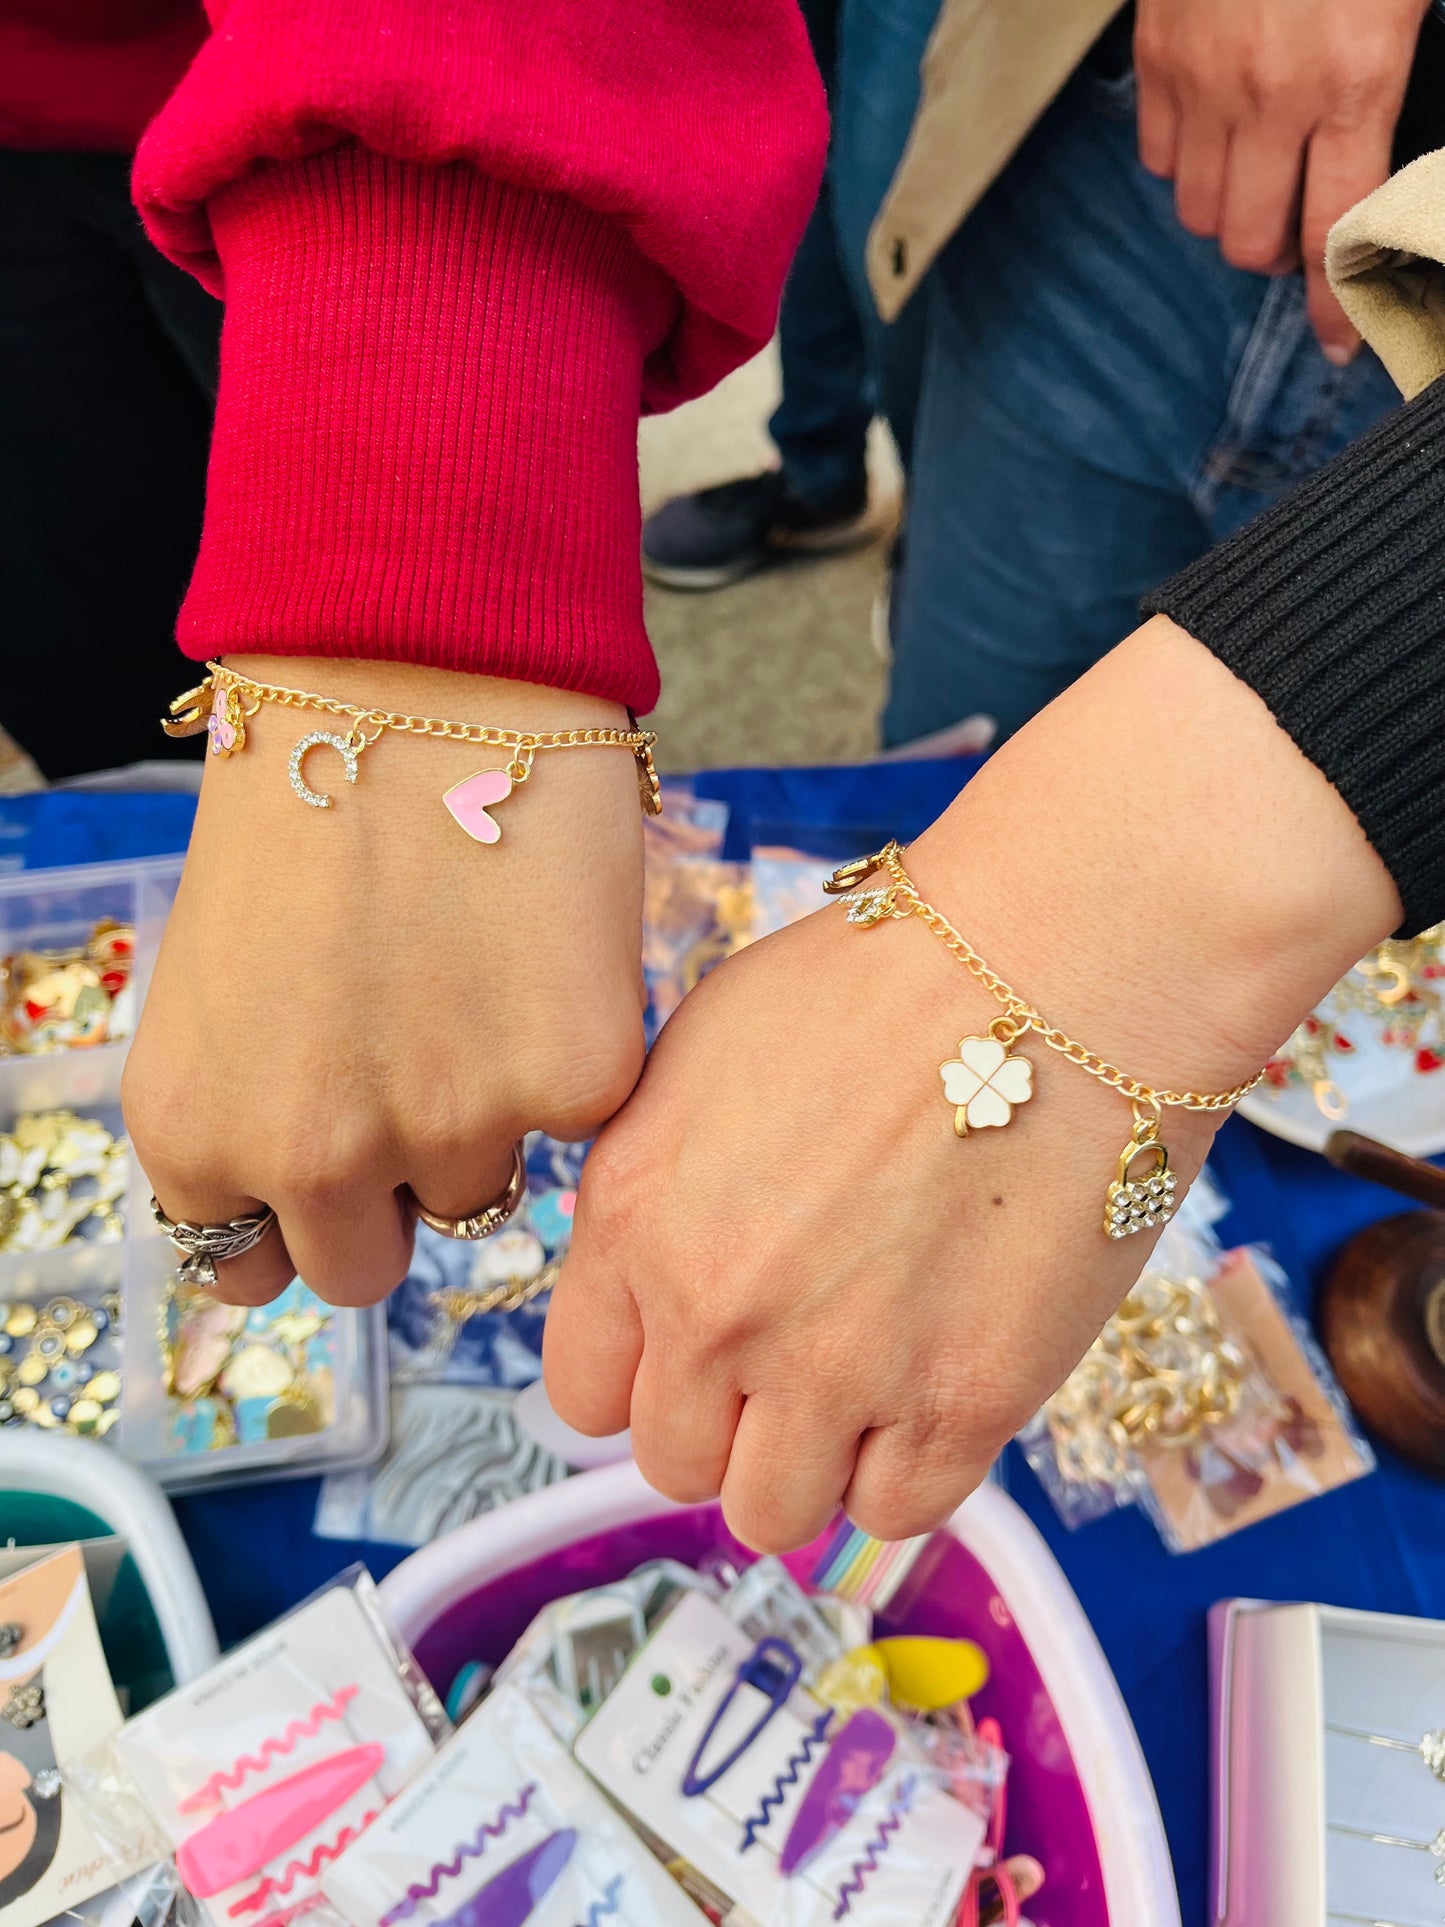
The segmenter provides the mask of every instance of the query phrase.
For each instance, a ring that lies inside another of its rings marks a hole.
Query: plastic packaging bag
[[[319,1872],[359,1835],[430,1759],[448,1721],[410,1655],[393,1640],[381,1620],[370,1576],[357,1567],[211,1668],[128,1722],[108,1745],[66,1772],[95,1832],[118,1866],[133,1864],[137,1839],[172,1859],[176,1920],[184,1927],[277,1927],[319,1905]]]
[[[1272,1514],[1362,1476],[1375,1464],[1322,1355],[1290,1304],[1287,1280],[1261,1251],[1216,1252],[1185,1228],[1170,1244],[1163,1239],[1148,1269],[1075,1371],[1020,1436],[1020,1443],[1066,1524],[1076,1527],[1122,1505],[1141,1504],[1172,1552],[1195,1550]],[[1187,1268],[1191,1242],[1203,1263]]]

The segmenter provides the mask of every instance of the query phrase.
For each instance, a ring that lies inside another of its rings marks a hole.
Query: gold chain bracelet
[[[489,813],[529,777],[535,756],[542,751],[595,747],[628,749],[636,760],[643,811],[656,816],[662,808],[653,756],[657,737],[651,731],[589,728],[544,732],[526,732],[405,714],[252,680],[218,662],[210,662],[206,680],[176,699],[161,728],[173,738],[208,732],[212,754],[227,758],[245,748],[247,722],[266,704],[319,712],[346,721],[346,732],[318,730],[303,735],[292,750],[288,770],[291,787],[301,801],[315,808],[331,808],[333,798],[307,784],[302,769],[307,753],[322,745],[336,750],[342,759],[345,782],[355,784],[360,755],[389,731],[471,744],[508,752],[504,767],[482,770],[447,789],[442,799],[455,821],[472,839],[488,845],[498,841],[502,831]]]
[[[989,965],[940,911],[921,896],[904,866],[901,845],[892,840],[881,851],[845,864],[824,885],[825,891],[846,901],[848,922],[866,929],[889,920],[917,916],[1003,1008],[984,1035],[963,1038],[957,1057],[939,1066],[946,1100],[954,1107],[954,1130],[962,1138],[972,1129],[1007,1126],[1015,1108],[1033,1095],[1033,1062],[1014,1050],[1018,1040],[1029,1033],[1131,1102],[1135,1124],[1106,1192],[1103,1231],[1115,1240],[1165,1224],[1178,1204],[1178,1182],[1160,1135],[1163,1108],[1171,1107],[1212,1114],[1230,1110],[1263,1079],[1264,1069],[1224,1093],[1204,1093],[1157,1088],[1125,1072],[1051,1024]],[[1153,1165],[1143,1176],[1132,1176],[1134,1164],[1147,1153]],[[890,881],[868,890],[860,886],[881,869]]]

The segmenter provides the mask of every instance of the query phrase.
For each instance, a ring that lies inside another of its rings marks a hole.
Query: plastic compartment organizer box
[[[1036,1853],[1048,1868],[1048,1884],[1029,1910],[1038,1927],[1178,1927],[1180,1916],[1158,1805],[1128,1713],[1092,1631],[1059,1568],[1029,1520],[1001,1491],[985,1485],[948,1522],[948,1545],[897,1618],[880,1614],[879,1630],[962,1636],[977,1641],[990,1656],[993,1677],[974,1702],[975,1712],[999,1719],[1011,1756],[1008,1849]],[[563,1595],[615,1580],[645,1560],[667,1555],[693,1565],[726,1537],[718,1507],[676,1508],[649,1488],[629,1462],[588,1473],[482,1517],[411,1556],[381,1584],[383,1610],[441,1693],[468,1660],[498,1663],[543,1605]]]
[[[52,1249],[31,1253],[0,1251],[0,1302],[38,1302],[68,1295],[91,1307],[118,1290],[124,1302],[124,1334],[119,1362],[123,1380],[117,1436],[120,1450],[169,1489],[190,1489],[238,1478],[273,1478],[367,1464],[381,1453],[386,1441],[385,1326],[381,1308],[335,1315],[335,1422],[316,1433],[272,1438],[222,1451],[181,1452],[175,1438],[155,1335],[175,1257],[149,1216],[149,1186],[132,1158],[123,1209],[124,1236],[111,1242],[79,1235]],[[0,875],[0,953],[82,945],[100,918],[134,926],[135,1010],[144,999],[181,874],[180,856]],[[130,1036],[84,1048],[68,1048],[37,1055],[0,1055],[0,1134],[26,1113],[65,1109],[98,1121],[117,1138],[125,1131],[120,1108],[121,1079]]]

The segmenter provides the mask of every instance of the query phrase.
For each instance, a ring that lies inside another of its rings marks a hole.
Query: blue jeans
[[[915,298],[891,327],[880,322],[868,288],[864,262],[867,234],[899,161],[918,101],[920,62],[940,0],[839,0],[832,17],[816,2],[805,11],[833,109],[833,140],[823,188],[790,270],[780,312],[779,337],[783,393],[769,429],[795,489],[814,500],[845,492],[863,479],[868,426],[875,412],[884,413],[907,465],[922,364],[923,302]]]
[[[1107,81],[1085,66],[1074,78],[938,261],[927,288],[927,341],[912,472],[907,556],[892,601],[894,667],[882,731],[887,744],[904,743],[976,713],[995,717],[1002,735],[1017,729],[1137,625],[1138,598],[1240,525],[1356,437],[1399,398],[1369,350],[1342,371],[1327,364],[1310,330],[1299,276],[1273,280],[1228,267],[1214,242],[1190,236],[1175,219],[1171,187],[1151,177],[1137,160],[1132,76]]]

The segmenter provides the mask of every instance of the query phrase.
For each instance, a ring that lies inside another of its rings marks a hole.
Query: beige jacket
[[[922,97],[902,159],[868,240],[868,270],[879,313],[893,320],[923,275],[1117,10],[1118,0],[945,0],[924,57]],[[1329,271],[1342,303],[1407,397],[1445,373],[1445,149],[1415,161],[1342,218],[1330,236]]]

